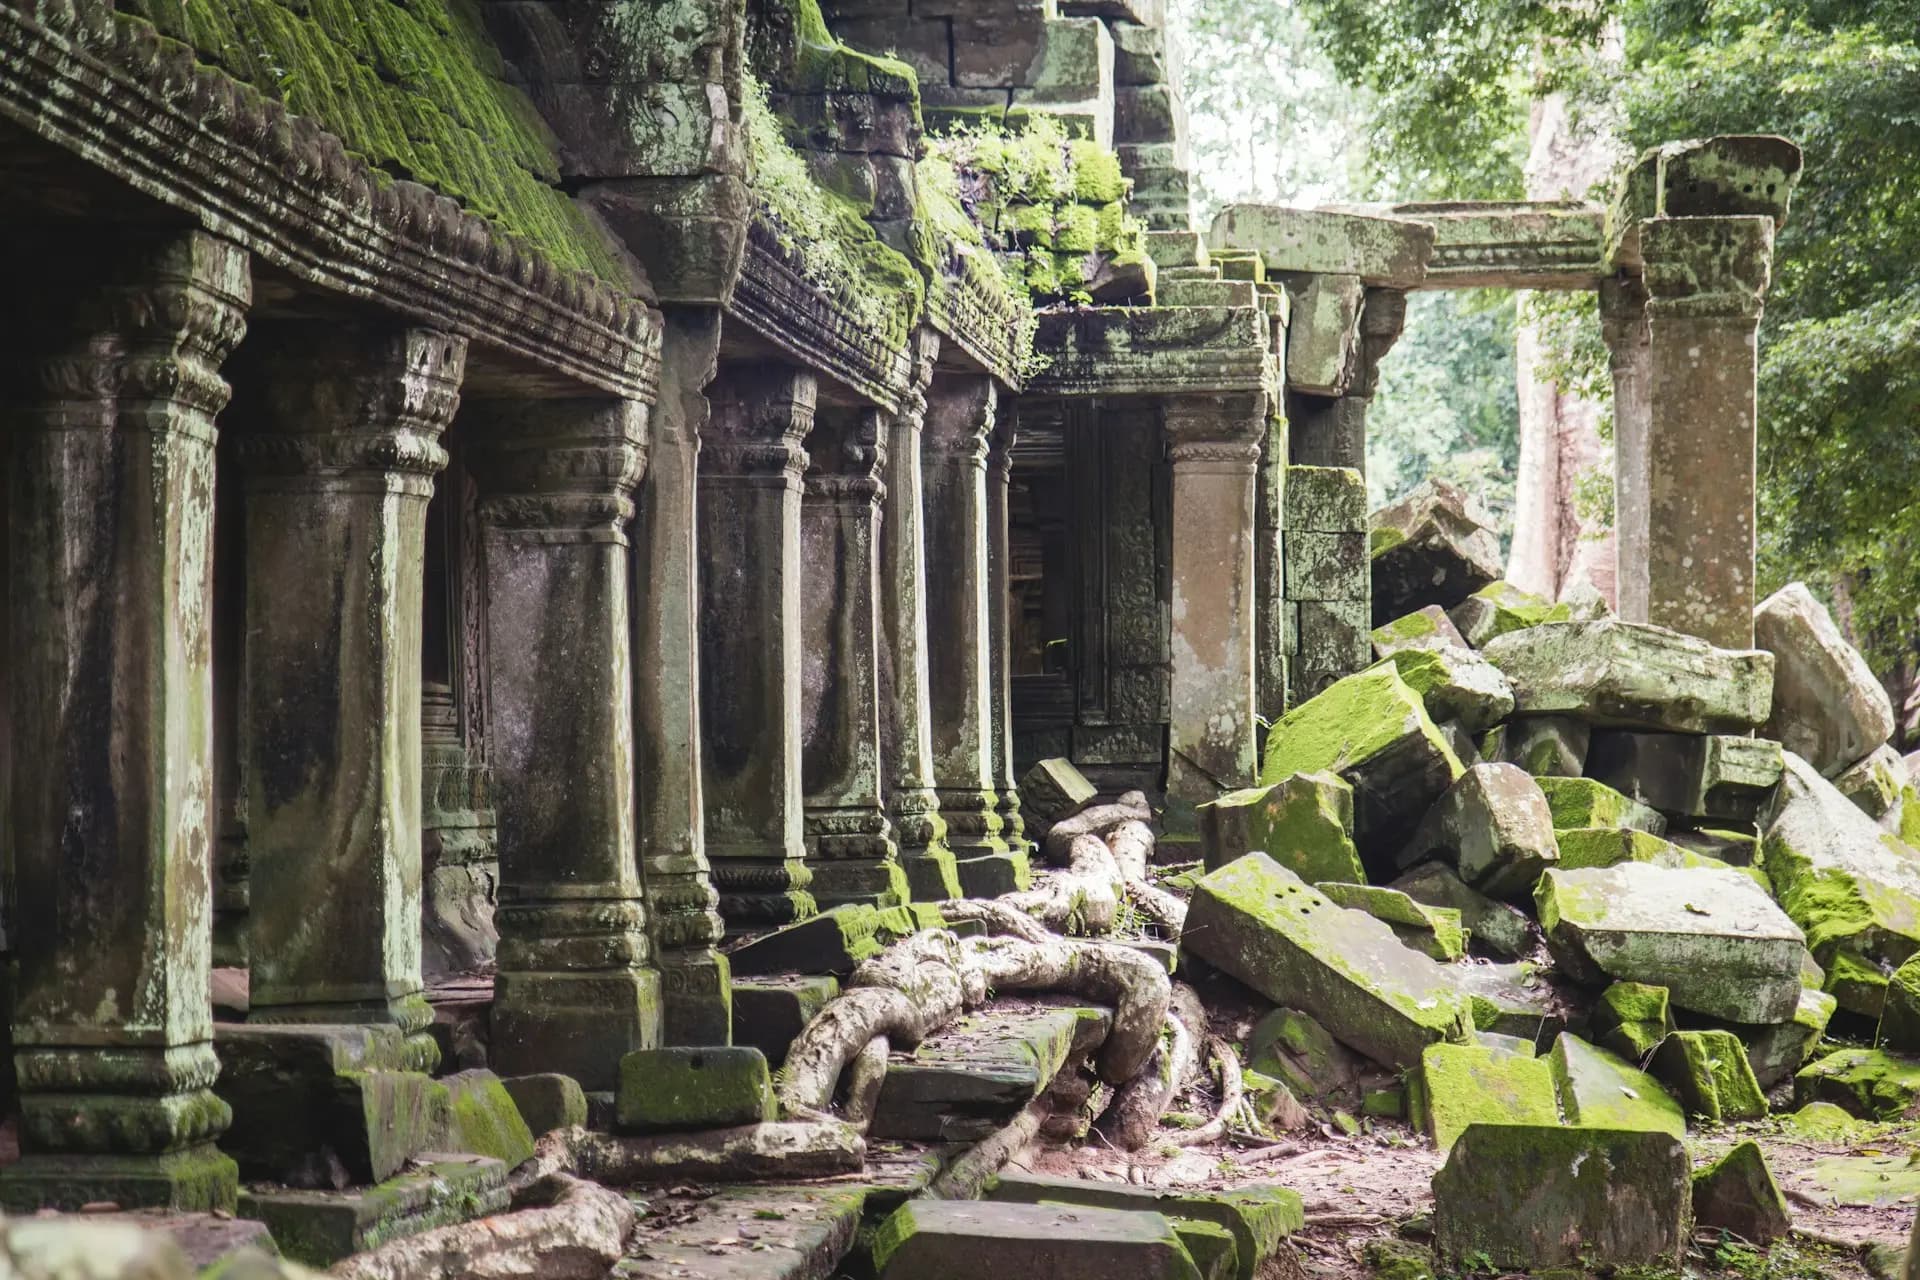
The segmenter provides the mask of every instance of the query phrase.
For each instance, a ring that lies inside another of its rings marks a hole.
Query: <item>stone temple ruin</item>
[[[6,260],[0,773],[12,1151],[0,1168],[5,1253],[26,1274],[184,1274],[217,1258],[250,1274],[947,1276],[997,1266],[1062,1275],[1265,1275],[1307,1226],[1299,1195],[1251,1177],[1202,1194],[1002,1171],[1040,1139],[1140,1147],[1203,1061],[1219,1114],[1186,1135],[1196,1145],[1308,1115],[1407,1117],[1453,1156],[1433,1180],[1440,1256],[1545,1266],[1556,1240],[1630,1261],[1677,1257],[1689,1221],[1752,1208],[1773,1176],[1738,1147],[1689,1190],[1686,1114],[1742,1119],[1782,1080],[1869,1123],[1912,1117],[1920,1073],[1920,885],[1916,804],[1870,676],[1805,593],[1754,600],[1755,331],[1800,154],[1772,136],[1681,141],[1644,156],[1608,203],[1226,209],[1203,231],[1190,217],[1178,64],[1152,0],[0,0],[0,253]],[[1487,286],[1591,290],[1614,361],[1619,617],[1519,597],[1459,495],[1431,487],[1370,519],[1361,482],[1367,405],[1414,290]],[[1636,1188],[1630,1225],[1574,1173],[1526,1212],[1484,1199],[1516,1123]],[[1184,980],[1266,1008],[1239,1055]],[[1881,1037],[1802,1071],[1836,1007]],[[1518,972],[1551,953],[1553,994]]]

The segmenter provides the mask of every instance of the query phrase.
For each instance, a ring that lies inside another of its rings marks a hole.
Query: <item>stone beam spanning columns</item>
[[[989,597],[986,464],[997,399],[995,382],[986,375],[936,373],[929,387],[924,440],[929,698],[933,779],[964,891],[971,896],[994,896],[1025,884],[1029,874],[1024,853],[1009,852],[993,784],[991,635]]]
[[[803,759],[805,830],[815,898],[823,908],[852,902],[891,907],[908,901],[909,886],[899,865],[883,801],[879,728],[879,525],[886,423],[878,410],[842,409],[816,416],[801,514],[803,605],[801,620]]]
[[[634,523],[635,756],[638,782],[638,839],[649,925],[662,984],[663,1040],[672,1045],[723,1045],[731,1042],[730,970],[716,947],[724,932],[705,848],[700,729],[697,471],[701,437],[711,413],[704,390],[716,374],[721,322],[718,309],[673,306],[664,313],[660,393],[653,413],[650,457]]]
[[[504,1075],[565,1072],[590,1091],[614,1089],[621,1055],[659,1042],[659,977],[651,966],[635,834],[628,528],[645,455],[647,406],[637,401],[589,400],[491,400],[471,407],[460,425],[474,427],[486,558],[493,758],[499,828],[499,964],[491,1022],[490,1062]]]
[[[17,969],[11,1021],[21,1099],[20,1160],[0,1172],[0,1200],[9,1210],[76,1209],[91,1201],[193,1210],[232,1209],[237,1177],[234,1163],[214,1148],[232,1113],[210,1090],[217,1074],[209,1003],[211,842],[215,831],[210,668],[215,415],[229,398],[218,368],[242,336],[251,292],[247,254],[203,232],[148,239],[123,233],[90,243],[31,310],[31,331],[17,335],[29,382],[1,402],[12,420],[8,537],[12,764],[10,942]]]
[[[1647,309],[1648,295],[1642,278],[1622,273],[1602,281],[1597,292],[1602,334],[1608,348],[1613,389],[1617,606],[1621,618],[1644,623],[1648,618],[1648,555],[1651,535],[1647,483],[1649,478],[1650,382],[1650,345]]]
[[[707,847],[728,928],[739,930],[781,925],[813,914],[812,874],[804,859],[803,796],[801,774],[801,477],[809,460],[803,444],[812,427],[816,397],[814,375],[791,367],[725,366],[716,384],[699,479],[701,744]]]
[[[913,337],[913,377],[901,409],[888,420],[885,506],[881,529],[881,590],[886,694],[882,737],[888,768],[888,807],[903,868],[914,899],[935,901],[961,896],[954,855],[946,843],[947,828],[933,787],[931,723],[928,690],[927,569],[925,551],[925,491],[922,464],[922,436],[927,408],[926,391],[938,353],[939,337],[930,330],[919,330]]]
[[[250,1021],[266,1023],[365,1023],[397,1026],[408,1039],[407,1061],[426,1070],[438,1060],[421,982],[420,673],[425,515],[434,480],[447,458],[438,440],[456,409],[464,367],[466,340],[426,328],[305,322],[275,327],[259,371],[259,421],[241,443],[246,468],[246,650],[242,718],[251,862]]]
[[[1641,249],[1648,292],[1649,375],[1644,478],[1634,477],[1629,496],[1645,495],[1648,539],[1644,561],[1620,564],[1624,578],[1644,574],[1645,621],[1702,637],[1721,647],[1743,649],[1753,645],[1757,399],[1757,329],[1770,276],[1774,221],[1764,214],[1731,217],[1653,218],[1641,229]]]
[[[1163,405],[1172,462],[1172,687],[1166,824],[1171,834],[1191,834],[1196,827],[1194,808],[1227,790],[1250,785],[1256,774],[1255,745],[1257,593],[1255,579],[1256,471],[1267,430],[1267,397],[1259,392],[1171,397]]]
[[[987,475],[987,512],[992,781],[997,790],[1003,837],[1010,849],[1023,854],[1028,849],[1012,757],[1009,511],[1008,507],[1013,449],[1016,441],[1016,408],[1009,400],[998,407],[994,429],[989,439]]]

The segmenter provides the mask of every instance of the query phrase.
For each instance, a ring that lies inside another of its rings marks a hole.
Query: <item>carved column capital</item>
[[[1017,440],[1018,415],[1017,401],[1009,399],[998,406],[993,429],[988,438],[988,465],[991,482],[1003,487],[1010,482],[1012,453]]]
[[[1265,432],[1267,405],[1266,395],[1257,392],[1168,396],[1163,402],[1163,421],[1174,466],[1199,465],[1252,472],[1260,456]]]
[[[648,406],[638,401],[614,399],[563,399],[559,400],[489,400],[470,403],[462,415],[462,429],[473,428],[475,442],[471,466],[482,488],[481,515],[490,528],[511,531],[522,540],[627,542],[626,527],[634,512],[632,494],[644,471],[647,443]]]
[[[733,476],[796,484],[810,462],[804,443],[813,427],[818,386],[812,373],[787,367],[755,368],[723,366],[711,396],[712,412],[702,432],[702,475]]]
[[[984,374],[935,373],[928,387],[923,440],[928,456],[964,462],[984,469],[988,453],[988,441],[994,429],[998,404],[998,390],[993,378]]]
[[[1406,293],[1400,290],[1369,287],[1366,291],[1359,321],[1359,337],[1351,356],[1352,363],[1346,394],[1367,398],[1373,395],[1377,387],[1380,363],[1399,339],[1404,329],[1406,312]]]
[[[871,408],[838,412],[816,418],[809,453],[809,468],[804,479],[806,496],[834,502],[880,502],[886,490],[880,478],[887,455],[887,414]]]
[[[1770,278],[1774,225],[1770,217],[1755,215],[1734,217],[1656,218],[1647,220],[1642,229],[1642,250],[1646,286],[1651,296],[1650,311],[1656,319],[1703,317],[1741,318],[1758,322]]]
[[[1617,372],[1635,349],[1644,349],[1649,342],[1648,313],[1649,294],[1645,281],[1640,277],[1621,273],[1602,281],[1598,290],[1598,306],[1603,340],[1609,349],[1611,366]]]

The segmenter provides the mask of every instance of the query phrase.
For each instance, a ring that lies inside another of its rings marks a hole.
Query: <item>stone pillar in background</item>
[[[803,589],[800,627],[805,829],[814,896],[823,908],[850,902],[892,907],[908,900],[909,888],[899,865],[883,800],[879,730],[879,574],[878,545],[885,422],[878,410],[840,409],[817,416],[811,437],[800,528]]]
[[[940,339],[928,329],[914,335],[914,377],[901,409],[888,420],[885,505],[881,525],[882,664],[886,689],[882,738],[886,751],[888,806],[901,863],[914,899],[934,901],[961,896],[954,856],[946,842],[947,828],[933,787],[931,729],[928,684],[924,482],[922,464],[922,435],[927,408],[926,393]]]
[[[1372,660],[1372,614],[1367,495],[1364,478],[1352,468],[1289,466],[1283,481],[1284,541],[1282,626],[1287,639],[1288,705],[1297,705],[1317,695],[1332,683],[1367,666]]]
[[[1289,656],[1293,639],[1288,616],[1291,610],[1285,594],[1285,520],[1289,425],[1284,417],[1270,413],[1263,438],[1257,472],[1255,566],[1257,612],[1256,641],[1256,705],[1260,716],[1269,723],[1278,719],[1288,707]]]
[[[1646,287],[1640,278],[1622,275],[1601,282],[1598,297],[1602,333],[1609,351],[1613,388],[1614,446],[1614,519],[1618,616],[1629,621],[1648,621],[1648,553],[1651,530],[1647,489],[1650,416],[1650,350]]]
[[[1774,221],[1765,215],[1649,219],[1642,228],[1650,344],[1645,495],[1648,507],[1647,620],[1732,649],[1753,645],[1752,609],[1755,603],[1756,334],[1770,273]]]
[[[634,634],[634,715],[639,847],[649,928],[662,984],[663,1042],[678,1045],[731,1044],[731,984],[727,959],[715,949],[724,932],[705,848],[700,734],[698,541],[696,497],[700,440],[710,415],[704,390],[716,374],[721,319],[717,308],[666,308],[659,393],[652,415],[650,454],[633,524]]]
[[[1028,849],[1012,757],[1010,595],[1009,498],[1012,452],[1016,439],[1016,410],[1009,400],[998,407],[995,428],[990,436],[987,475],[988,588],[992,781],[998,793],[1003,836],[1010,849],[1021,853]]]
[[[1395,289],[1366,287],[1358,317],[1358,336],[1347,351],[1340,392],[1335,395],[1291,393],[1288,400],[1291,459],[1296,464],[1351,468],[1365,474],[1366,448],[1366,415],[1378,383],[1380,363],[1397,341],[1405,325],[1406,293]],[[1345,277],[1327,277],[1329,291]]]
[[[465,358],[465,340],[428,329],[313,323],[288,324],[263,335],[258,420],[241,444],[246,467],[246,650],[242,721],[250,850],[250,1022],[391,1024],[409,1038],[408,1061],[425,1070],[438,1060],[420,977],[421,603],[426,508],[436,474],[447,461],[439,440],[457,405]]]
[[[1028,878],[1025,857],[1008,853],[993,782],[986,462],[996,403],[996,384],[986,375],[938,373],[929,385],[924,444],[927,588],[928,681],[933,779],[965,894],[991,897],[1021,885]]]
[[[480,483],[490,661],[491,739],[499,833],[498,971],[491,1017],[490,1063],[501,1075],[565,1072],[590,1091],[614,1089],[621,1055],[659,1042],[659,975],[651,968],[635,833],[628,527],[645,456],[647,407],[638,401],[594,400],[491,400],[470,407],[460,425],[476,432],[473,466]]]
[[[0,398],[11,455],[7,534],[12,759],[10,944],[17,967],[11,1023],[21,1098],[20,1159],[0,1172],[0,1201],[8,1210],[76,1209],[93,1200],[190,1210],[232,1209],[238,1173],[214,1146],[231,1112],[210,1090],[218,1072],[209,1005],[211,843],[217,826],[213,791],[211,641],[215,415],[229,398],[218,367],[241,338],[251,294],[247,254],[200,231],[149,239],[129,233],[87,241],[17,316],[9,354],[20,353],[27,384]]]
[[[801,766],[801,476],[809,462],[803,444],[812,426],[817,391],[812,373],[769,365],[724,367],[716,384],[699,474],[701,762],[707,848],[727,925],[734,931],[788,924],[815,911],[804,850]]]
[[[1266,396],[1255,393],[1171,397],[1163,405],[1172,463],[1172,670],[1170,742],[1165,822],[1170,834],[1191,834],[1196,828],[1194,807],[1228,790],[1249,785],[1255,778],[1255,652],[1257,621],[1254,566],[1256,471],[1267,427]]]

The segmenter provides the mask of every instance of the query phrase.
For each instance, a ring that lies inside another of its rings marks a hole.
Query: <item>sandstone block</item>
[[[1545,777],[1538,782],[1553,815],[1553,823],[1556,829],[1625,827],[1657,836],[1665,834],[1667,823],[1663,816],[1653,809],[1595,779],[1580,777]]]
[[[1800,1070],[1795,1076],[1794,1101],[1799,1107],[1816,1102],[1832,1103],[1863,1120],[1884,1121],[1920,1118],[1920,1060],[1877,1049],[1842,1049],[1819,1059]]]
[[[1374,629],[1371,637],[1376,658],[1386,658],[1406,649],[1467,648],[1466,642],[1445,612],[1437,605],[1429,605]]]
[[[1584,1002],[1577,992],[1570,991],[1551,966],[1521,961],[1453,966],[1451,973],[1460,992],[1468,998],[1476,1030],[1475,1043],[1487,1043],[1488,1035],[1513,1038],[1535,1049],[1549,1045],[1565,1028],[1569,1013]]]
[[[1450,909],[1428,907],[1393,889],[1361,883],[1341,882],[1318,882],[1313,886],[1342,908],[1362,911],[1388,924],[1403,943],[1439,961],[1448,962],[1460,959],[1465,953],[1465,939],[1459,913]]]
[[[1881,822],[1913,790],[1904,759],[1890,744],[1884,744],[1832,779],[1838,790],[1871,818]]]
[[[1503,580],[1496,580],[1486,584],[1450,607],[1449,617],[1471,646],[1480,648],[1501,635],[1539,625],[1573,621],[1570,605],[1555,603],[1522,590]]]
[[[1366,876],[1352,838],[1354,815],[1352,788],[1338,774],[1324,773],[1296,774],[1269,786],[1236,790],[1200,807],[1203,854],[1208,870],[1218,868],[1249,852],[1259,850],[1310,883],[1322,880],[1363,881]]]
[[[1444,861],[1426,861],[1401,874],[1391,885],[1419,903],[1458,911],[1463,927],[1469,932],[1469,948],[1505,959],[1517,959],[1531,952],[1539,938],[1531,920],[1520,911],[1469,886]]]
[[[732,988],[734,1042],[760,1049],[774,1068],[783,1064],[791,1044],[814,1014],[840,992],[839,980],[829,975],[776,975],[734,981]]]
[[[1750,1065],[1761,1088],[1768,1091],[1795,1074],[1815,1053],[1838,1005],[1834,997],[1819,989],[1804,987],[1792,1019],[1781,1023],[1762,1026],[1727,1024],[1726,1028],[1739,1036],[1745,1046]]]
[[[701,1046],[635,1050],[621,1057],[616,1106],[616,1129],[631,1133],[653,1133],[725,1128],[774,1120],[775,1108],[767,1059],[758,1049],[741,1046]]]
[[[1478,734],[1511,714],[1514,706],[1513,692],[1502,672],[1471,650],[1455,647],[1401,649],[1388,657],[1404,679],[1422,698],[1430,717],[1437,722],[1455,722],[1469,734]]]
[[[1199,1280],[1200,1273],[1169,1220],[1160,1213],[1078,1206],[924,1199],[908,1200],[877,1228],[872,1245],[875,1269],[881,1280],[976,1280],[983,1275],[1043,1275],[1058,1280],[1109,1280],[1118,1275],[1144,1280]]]
[[[1661,838],[1639,830],[1621,827],[1583,827],[1562,829],[1556,833],[1561,853],[1559,867],[1570,870],[1614,867],[1624,863],[1640,863],[1670,867],[1712,864]]]
[[[845,904],[762,936],[730,953],[731,972],[737,977],[754,977],[783,972],[847,975],[861,962],[879,953],[884,945],[882,912],[865,904]]]
[[[1501,564],[1498,539],[1487,516],[1459,487],[1431,477],[1401,500],[1372,513],[1370,543],[1374,621],[1377,626],[1431,604],[1449,610],[1499,577]]]
[[[1641,983],[1615,982],[1604,991],[1592,1010],[1589,1028],[1597,1045],[1631,1062],[1646,1062],[1663,1040],[1676,1030],[1666,988]]]
[[[1411,220],[1339,211],[1250,204],[1228,206],[1215,215],[1208,242],[1219,249],[1258,252],[1270,271],[1354,275],[1373,285],[1403,289],[1416,286],[1424,277],[1435,234],[1431,225]]]
[[[1466,770],[1431,809],[1399,857],[1399,866],[1409,866],[1437,855],[1457,867],[1463,880],[1491,897],[1505,899],[1529,893],[1542,872],[1560,860],[1549,804],[1535,780],[1511,764],[1480,764]]]
[[[1685,1135],[1685,1119],[1681,1107],[1653,1076],[1620,1057],[1568,1033],[1558,1036],[1548,1057],[1563,1112],[1569,1124],[1621,1130],[1664,1133],[1679,1139]]]
[[[588,1118],[588,1104],[583,1090],[572,1077],[557,1073],[538,1073],[502,1079],[502,1083],[532,1134],[537,1137],[553,1130],[586,1125]]]
[[[1756,607],[1754,617],[1756,645],[1775,656],[1775,679],[1765,733],[1808,761],[1823,775],[1831,778],[1884,745],[1896,725],[1890,699],[1863,657],[1847,643],[1828,612],[1803,584],[1792,582]]]
[[[1751,832],[1711,827],[1689,830],[1669,829],[1664,836],[1668,841],[1685,851],[1714,859],[1732,866],[1751,867],[1755,864],[1758,845],[1758,836]]]
[[[1700,1227],[1730,1231],[1739,1238],[1762,1246],[1788,1235],[1792,1221],[1784,1197],[1764,1159],[1758,1144],[1751,1140],[1742,1141],[1717,1160],[1693,1173],[1692,1200],[1695,1222]]]
[[[988,1189],[989,1200],[1035,1204],[1046,1203],[1157,1212],[1174,1221],[1177,1228],[1188,1222],[1203,1222],[1225,1229],[1234,1243],[1234,1272],[1242,1280],[1250,1280],[1266,1261],[1275,1255],[1287,1238],[1304,1227],[1304,1210],[1300,1194],[1281,1186],[1255,1184],[1210,1191],[1201,1189],[1170,1191],[1132,1185],[1004,1171]]]
[[[1482,1045],[1435,1044],[1425,1049],[1419,1068],[1408,1076],[1411,1120],[1445,1153],[1469,1126],[1476,1123],[1558,1125],[1561,1120],[1553,1075],[1546,1060]]]
[[[441,1081],[448,1093],[447,1125],[442,1140],[431,1144],[434,1151],[465,1153],[496,1158],[511,1168],[534,1155],[534,1135],[506,1084],[490,1070],[476,1069],[445,1076]]]
[[[1875,1043],[1880,1048],[1904,1054],[1920,1055],[1920,955],[1899,966],[1889,978],[1878,1026]]]
[[[1299,1010],[1279,1008],[1261,1018],[1250,1030],[1246,1043],[1249,1065],[1255,1071],[1281,1082],[1293,1095],[1336,1104],[1349,1104],[1368,1065],[1365,1059],[1333,1038],[1319,1022]]]
[[[1582,776],[1590,741],[1591,727],[1582,721],[1562,716],[1531,716],[1509,721],[1490,730],[1480,745],[1483,758],[1515,764],[1537,778]]]
[[[1596,726],[1651,729],[1687,733],[1741,733],[1764,722],[1772,695],[1772,656],[1764,651],[1721,650],[1700,639],[1654,626],[1607,619],[1584,623],[1548,623],[1499,636],[1484,647],[1484,655],[1509,676],[1520,715],[1557,714],[1573,716]]]
[[[1769,739],[1730,735],[1661,734],[1609,730],[1594,733],[1585,768],[1588,775],[1661,811],[1690,818],[1751,823],[1770,798],[1783,769],[1781,747]]]
[[[1761,1118],[1767,1114],[1767,1104],[1741,1041],[1730,1032],[1722,1030],[1687,1030],[1674,1033],[1661,1043],[1652,1060],[1652,1072],[1669,1087],[1690,1113],[1717,1125]]]
[[[1097,799],[1097,790],[1068,758],[1054,757],[1037,761],[1021,779],[1018,785],[1022,813],[1030,833],[1036,838],[1042,838],[1053,824],[1079,812]]]

